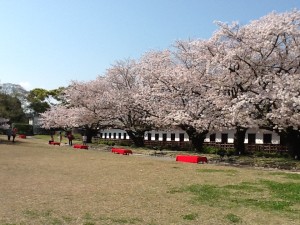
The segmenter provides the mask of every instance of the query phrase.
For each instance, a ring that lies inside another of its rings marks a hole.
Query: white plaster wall
[[[277,133],[273,132],[272,135],[272,144],[280,144],[280,137]]]
[[[234,143],[234,135],[235,131],[233,130],[229,130],[228,133],[228,143]]]
[[[102,129],[104,130],[100,130],[100,133],[104,134],[102,136],[102,138],[106,137],[104,136],[106,132],[106,135],[107,133],[106,138],[109,139],[109,133],[111,133],[111,139],[113,139],[113,134],[116,133],[116,139],[119,139],[119,133],[121,133],[121,139],[124,139],[124,135],[126,132],[126,139],[130,139],[128,133],[127,135],[126,131],[119,129]]]
[[[182,130],[165,131],[161,131],[151,130],[153,131],[145,132],[144,140],[148,140],[148,133],[151,133],[151,140],[155,140],[155,134],[159,133],[159,141],[163,141],[163,134],[166,133],[167,135],[167,141],[171,141],[171,133],[175,133],[175,141],[179,141],[179,135],[180,133],[184,133],[184,141],[189,141],[189,138],[186,132]],[[252,129],[248,129],[246,133],[245,139],[244,143],[248,143],[248,133],[255,133],[256,135],[256,144],[263,144],[263,134],[268,133],[272,134],[272,144],[280,144],[280,137],[274,132],[273,132],[266,130]],[[216,135],[216,142],[220,143],[221,141],[221,134],[223,133],[227,133],[228,135],[228,143],[234,143],[234,136],[235,130],[224,130],[220,132],[212,132],[206,135],[205,142],[210,142],[210,140],[209,135],[215,133]],[[104,129],[99,132],[103,133],[103,137],[104,139],[104,133],[107,133],[107,140],[109,137],[109,133],[111,133],[111,138],[113,138],[113,133],[116,133],[116,139],[120,138],[119,137],[119,133],[121,133],[121,139],[125,138],[124,137],[124,133],[126,133],[126,139],[130,139],[128,134],[123,130],[119,129]]]
[[[276,133],[271,131],[259,129],[248,129],[245,136],[245,140],[244,143],[248,144],[248,134],[251,133],[255,133],[256,135],[256,141],[255,139],[256,144],[263,144],[263,135],[266,134],[272,134],[272,144],[280,144],[280,136]],[[234,143],[234,136],[235,130],[224,130],[221,132],[212,132],[206,135],[205,142],[210,142],[210,134],[216,133],[216,142],[220,143],[221,141],[221,134],[224,133],[228,133],[228,143]]]
[[[151,131],[145,132],[144,140],[148,140],[148,133],[151,133],[151,140],[155,141],[155,134],[159,134],[159,141],[163,141],[163,134],[165,133],[167,134],[167,138],[166,141],[171,141],[171,134],[174,133],[175,135],[175,141],[179,141],[180,140],[179,135],[180,137],[180,133],[184,133],[184,141],[189,141],[189,138],[186,132],[181,130],[167,131],[159,131],[153,130]]]
[[[221,132],[215,132],[216,136],[216,142],[219,143],[222,141],[222,133],[227,133],[228,135],[228,143],[233,143],[234,141],[234,130],[224,130]],[[209,134],[207,137],[208,143],[209,141]]]

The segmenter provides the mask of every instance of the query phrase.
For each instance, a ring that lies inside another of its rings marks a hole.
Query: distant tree
[[[61,97],[62,91],[65,89],[61,87],[60,88],[52,90],[48,90],[40,88],[37,88],[30,91],[27,96],[27,100],[29,104],[27,108],[31,111],[36,114],[39,114],[44,112],[50,108],[52,104],[56,104],[54,102],[60,101],[62,99]]]
[[[11,96],[6,94],[0,93],[0,117],[3,118],[9,119],[9,120],[11,123],[16,122],[25,122],[26,120],[25,114],[23,111],[22,105],[20,101],[17,97],[13,97]]]
[[[10,126],[8,124],[9,120],[4,118],[1,118],[0,116],[0,129],[6,129]]]
[[[2,83],[4,84],[0,84],[0,92],[4,94],[10,95],[10,96],[18,98],[22,104],[22,107],[25,108],[27,104],[27,99],[28,91],[24,89],[21,85],[9,83]]]

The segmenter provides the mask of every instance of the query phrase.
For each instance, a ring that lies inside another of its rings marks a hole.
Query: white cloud
[[[22,87],[28,91],[31,89],[31,84],[27,81],[23,81],[25,82],[21,82],[18,84],[22,86]]]

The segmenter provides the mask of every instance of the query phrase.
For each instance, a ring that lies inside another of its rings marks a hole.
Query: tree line
[[[52,103],[51,99],[59,100],[59,94],[63,89],[62,87],[57,89],[51,90],[47,90],[40,88],[36,88],[32,90],[28,91],[21,86],[17,84],[6,83],[0,84],[0,127],[3,131],[14,123],[28,123],[28,118],[43,112],[51,108]]]
[[[83,126],[88,131],[92,131],[98,128],[117,127],[125,130],[137,146],[144,146],[144,132],[155,129],[171,129],[178,126],[187,133],[195,150],[201,151],[205,136],[210,132],[226,129],[235,129],[234,146],[237,152],[245,152],[244,140],[247,129],[252,128],[265,129],[275,131],[287,145],[291,155],[300,157],[300,73],[300,12],[295,10],[290,12],[280,13],[272,13],[245,25],[217,22],[218,28],[214,34],[209,39],[201,40],[186,40],[176,41],[169,49],[158,51],[154,50],[146,53],[136,60],[128,59],[117,61],[102,75],[93,80],[85,82],[73,81],[63,92],[62,99],[64,103],[52,107],[41,115],[42,126],[46,128]]]

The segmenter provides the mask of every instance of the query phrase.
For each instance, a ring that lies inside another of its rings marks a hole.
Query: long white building
[[[278,134],[274,132],[266,130],[256,129],[248,129],[246,133],[244,144],[280,144],[280,138]],[[188,142],[189,138],[188,134],[182,130],[160,131],[153,130],[145,133],[144,140],[149,141],[163,141]],[[234,143],[234,136],[235,130],[223,130],[225,131],[212,132],[207,135],[205,139],[205,143]],[[103,139],[119,139],[128,140],[130,139],[126,131],[119,129],[103,129],[105,130],[100,130],[99,137]]]

